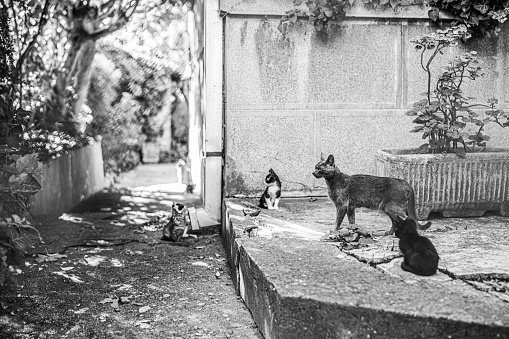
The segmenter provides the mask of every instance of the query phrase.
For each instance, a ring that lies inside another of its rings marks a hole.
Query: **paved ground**
[[[0,294],[0,338],[234,338],[257,339],[261,338],[249,312],[235,291],[217,227],[212,227],[179,245],[161,240],[162,228],[168,217],[169,207],[173,201],[180,201],[189,206],[199,206],[199,196],[184,193],[184,186],[178,185],[173,165],[144,165],[129,173],[114,187],[91,198],[64,215],[36,218],[35,223],[45,243],[32,249],[22,276],[23,286],[6,286]]]
[[[325,234],[334,227],[335,208],[327,198],[309,199],[287,199],[281,201],[279,210],[263,210],[256,218],[245,214],[247,208],[257,205],[256,199],[230,199],[226,201],[229,222],[223,231],[230,259],[235,270],[236,284],[265,337],[286,338],[474,338],[509,338],[509,242],[507,238],[509,219],[494,215],[477,218],[434,218],[432,227],[424,233],[435,244],[440,256],[439,273],[431,277],[420,277],[400,270],[401,257],[396,237],[384,235],[390,228],[390,219],[381,213],[359,209],[356,214],[357,223],[346,237],[354,242],[338,241],[337,233]]]

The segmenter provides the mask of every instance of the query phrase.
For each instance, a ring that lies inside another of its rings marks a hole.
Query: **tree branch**
[[[34,46],[38,38],[41,34],[44,26],[47,22],[47,18],[45,18],[46,14],[47,14],[50,2],[50,0],[46,0],[45,4],[42,11],[40,19],[38,25],[38,30],[26,48],[20,56],[17,62],[16,67],[17,71],[21,74],[21,68],[24,61],[28,56],[28,55]]]
[[[125,26],[135,11],[139,3],[139,0],[133,0],[132,5],[124,11],[119,19],[109,27],[98,31],[90,35],[87,37],[93,40],[97,40],[114,32]],[[126,13],[131,10],[130,14]]]

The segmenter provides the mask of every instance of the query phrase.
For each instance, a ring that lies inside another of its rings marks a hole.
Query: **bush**
[[[94,63],[88,97],[88,104],[95,118],[87,128],[87,132],[95,136],[102,135],[102,145],[105,173],[116,174],[130,170],[140,163],[139,151],[142,140],[142,128],[138,118],[138,113],[142,108],[129,92],[119,92],[121,72],[115,66],[104,54],[97,54]]]

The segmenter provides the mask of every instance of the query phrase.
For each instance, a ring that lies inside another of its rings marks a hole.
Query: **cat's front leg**
[[[274,209],[278,209],[278,205],[280,200],[280,198],[275,198],[274,203]]]
[[[355,207],[349,206],[347,208],[347,215],[349,223],[350,224],[355,224]]]
[[[274,209],[272,200],[271,200],[269,196],[269,198],[265,197],[265,201],[267,206],[267,209],[270,210]]]
[[[347,207],[343,206],[337,206],[336,225],[335,231],[336,229],[336,231],[340,229],[341,224],[347,212]]]

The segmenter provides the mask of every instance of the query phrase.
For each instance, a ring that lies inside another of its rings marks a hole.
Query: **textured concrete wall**
[[[221,9],[226,13],[224,33],[225,61],[226,184],[226,196],[259,194],[264,187],[263,180],[269,168],[273,168],[283,181],[284,195],[324,194],[325,181],[314,179],[311,173],[321,154],[334,154],[339,167],[346,173],[375,173],[374,155],[377,149],[418,147],[422,142],[419,135],[407,132],[412,128],[412,118],[403,114],[426,88],[425,75],[419,64],[419,54],[409,41],[435,30],[429,26],[426,8],[420,5],[400,6],[395,10],[370,10],[365,7],[357,7],[327,36],[317,35],[305,19],[299,20],[286,39],[277,30],[280,14],[291,7],[291,1],[271,1],[267,0],[239,1],[221,1]],[[465,93],[484,101],[489,97],[496,96],[507,106],[509,98],[509,45],[507,36],[472,42],[460,48],[467,50],[477,50],[484,64],[486,75],[472,84],[465,84]],[[509,131],[494,130],[493,135],[502,136],[494,145],[509,146]],[[451,48],[438,60],[436,71],[456,54]]]
[[[67,154],[62,156],[47,163],[41,163],[39,167],[41,174],[38,179],[42,187],[41,191],[31,197],[30,213],[34,216],[57,214],[65,212],[94,193],[105,187],[106,183],[104,176],[101,143],[97,142],[82,149],[72,151]]]

